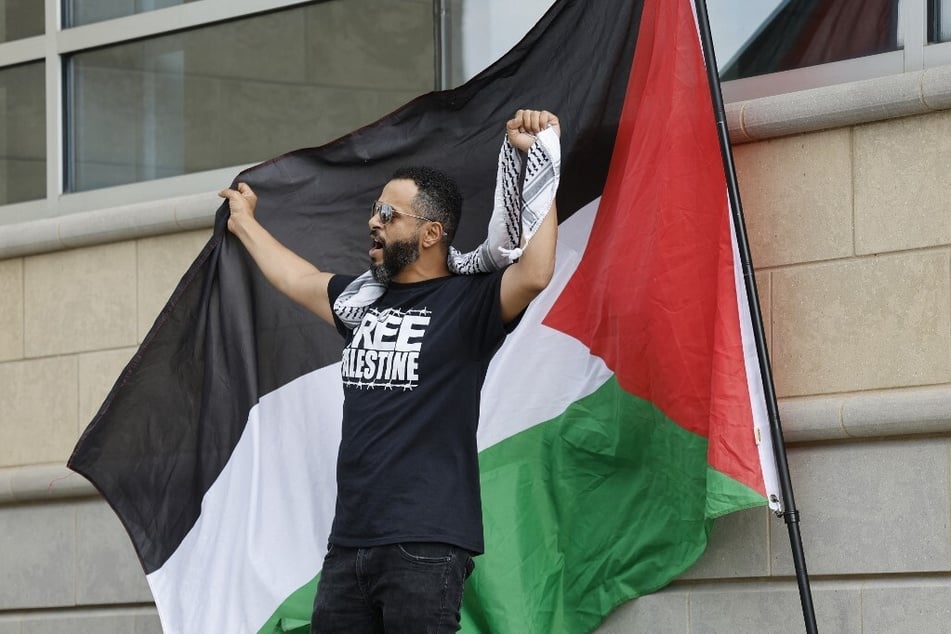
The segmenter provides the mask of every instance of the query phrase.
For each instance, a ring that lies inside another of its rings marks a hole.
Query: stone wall
[[[79,475],[71,475],[61,466],[181,277],[210,235],[207,229],[4,260],[0,264],[0,359],[0,513],[0,634],[160,632],[148,585],[129,540],[111,509],[95,496]],[[208,195],[208,209],[217,207],[216,197]]]

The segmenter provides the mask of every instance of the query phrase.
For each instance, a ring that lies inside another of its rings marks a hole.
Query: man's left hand
[[[512,145],[523,152],[527,152],[533,144],[538,133],[549,127],[553,127],[560,137],[561,132],[557,116],[547,111],[541,110],[520,110],[516,112],[514,117],[506,123],[506,131],[509,140]]]

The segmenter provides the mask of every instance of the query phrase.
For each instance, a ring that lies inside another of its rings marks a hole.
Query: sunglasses
[[[378,214],[380,218],[381,224],[385,225],[392,221],[394,214],[399,214],[430,222],[440,222],[435,220],[421,216],[398,210],[391,205],[376,200],[371,206],[371,218]]]

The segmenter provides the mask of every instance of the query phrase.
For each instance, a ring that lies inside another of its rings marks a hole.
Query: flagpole
[[[818,632],[799,525],[799,512],[796,508],[767,347],[747,235],[742,210],[734,161],[730,144],[712,37],[705,0],[694,0],[699,31],[713,104],[736,236],[747,295],[762,378],[773,448],[779,476],[783,507],[782,515],[788,529],[806,631],[810,634]]]
[[[447,0],[435,0],[434,5],[434,31],[435,49],[434,62],[435,66],[434,73],[434,89],[438,91],[450,89],[450,68],[452,60],[451,45],[450,10],[447,4]]]

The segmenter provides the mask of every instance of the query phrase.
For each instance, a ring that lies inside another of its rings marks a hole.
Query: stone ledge
[[[802,442],[864,438],[926,435],[951,432],[951,384],[928,387],[895,389],[836,395],[782,399],[780,403],[780,416],[787,442]]]
[[[786,441],[790,443],[882,437],[909,437],[951,432],[951,384],[931,387],[886,390],[839,395],[785,399],[780,402],[780,414]],[[0,505],[98,496],[96,489],[81,476],[58,463],[0,468]]]
[[[951,108],[951,65],[896,75],[783,94],[728,104],[726,108],[727,122],[732,144],[738,144],[801,133],[848,126],[926,113]]]
[[[0,505],[30,502],[57,501],[61,500],[97,496],[98,492],[84,477],[68,469],[63,463],[48,463],[35,465],[0,468]]]
[[[890,588],[951,588],[951,573],[945,572],[933,573],[898,573],[852,574],[818,575],[810,573],[810,584],[814,590],[856,590]],[[795,574],[725,579],[696,580],[679,578],[674,580],[671,584],[652,596],[659,594],[674,594],[683,592],[720,593],[725,591],[759,593],[787,587],[792,591],[798,593]]]
[[[0,259],[95,245],[212,227],[219,200],[214,192],[203,194],[169,198],[148,202],[0,226]]]

